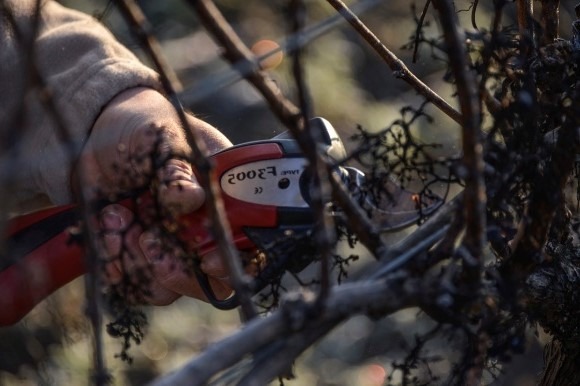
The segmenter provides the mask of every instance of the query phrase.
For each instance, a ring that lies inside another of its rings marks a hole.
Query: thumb
[[[164,166],[158,170],[158,178],[159,182],[158,195],[158,199],[161,206],[175,216],[192,212],[201,207],[205,199],[205,192],[198,182],[189,163],[181,159],[171,158],[165,162]]]

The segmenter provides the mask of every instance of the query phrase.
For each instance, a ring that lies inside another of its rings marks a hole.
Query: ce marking
[[[261,187],[256,187],[254,191],[254,194],[262,194],[263,192],[263,188]]]

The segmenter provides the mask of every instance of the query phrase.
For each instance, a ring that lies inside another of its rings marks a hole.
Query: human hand
[[[171,220],[202,207],[205,197],[204,191],[196,180],[189,162],[190,150],[176,113],[172,105],[157,91],[145,88],[135,88],[124,92],[112,100],[103,111],[97,120],[80,158],[78,171],[83,188],[83,193],[88,199],[109,198],[149,184],[153,189],[164,218]],[[179,257],[181,252],[177,246],[168,242],[160,225],[145,224],[138,220],[138,215],[120,204],[111,204],[101,209],[97,228],[99,249],[104,260],[104,279],[108,284],[122,288],[130,288],[129,300],[157,305],[168,305],[182,295],[206,300],[200,285],[187,269],[187,263]],[[217,252],[202,257],[200,267],[208,276],[214,292],[218,298],[225,298],[231,294],[227,273]],[[188,116],[190,126],[203,138],[211,154],[232,144],[217,130],[201,120]]]

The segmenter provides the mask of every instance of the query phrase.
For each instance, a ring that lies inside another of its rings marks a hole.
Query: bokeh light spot
[[[169,347],[167,341],[163,336],[159,335],[151,334],[147,339],[143,341],[142,350],[145,356],[154,361],[158,361],[162,360],[167,356]]]
[[[284,55],[280,48],[279,44],[274,41],[265,39],[257,42],[251,47],[251,51],[258,57],[268,54],[273,51],[280,50],[274,53],[273,53],[266,58],[261,61],[260,64],[263,69],[269,70],[274,69],[280,65],[283,60]]]
[[[387,374],[387,373],[383,366],[376,364],[369,364],[361,369],[359,376],[359,386],[381,386],[384,384]]]

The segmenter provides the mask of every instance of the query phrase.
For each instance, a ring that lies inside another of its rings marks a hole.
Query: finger
[[[173,214],[184,214],[189,213],[199,208],[203,203],[205,196],[203,189],[198,183],[193,173],[191,164],[181,159],[172,158],[165,163],[165,167],[161,169],[159,179],[165,183],[160,185],[159,195],[161,204]],[[212,154],[231,146],[233,144],[222,133],[212,126],[205,122],[195,117],[187,115],[188,126],[194,135],[200,135],[203,139],[205,145],[209,153]],[[168,144],[164,145],[166,149],[172,149],[171,154],[178,154],[183,148],[183,144],[179,141],[175,141],[176,137],[169,136],[165,136],[166,142],[171,139],[174,140],[173,148]]]
[[[172,125],[158,127],[154,126],[144,129],[138,129],[133,132],[130,149],[130,163],[136,176],[134,180],[144,184],[152,182],[154,178],[152,168],[154,164],[157,169],[154,174],[158,184],[158,200],[162,207],[173,217],[192,212],[200,207],[204,201],[205,195],[203,188],[198,184],[191,165],[187,160],[189,156],[189,151],[181,130]]]
[[[122,241],[121,236],[127,229],[129,225],[133,223],[134,217],[133,213],[127,208],[118,204],[112,204],[104,207],[100,213],[100,225],[103,235],[105,251],[109,257],[119,256],[122,248]]]
[[[115,287],[118,292],[131,303],[143,303],[157,305],[167,305],[171,303],[181,296],[181,295],[171,290],[160,284],[156,277],[153,262],[160,259],[162,252],[161,246],[153,232],[143,232],[141,228],[138,224],[133,224],[123,233],[122,244],[122,251],[120,257],[113,262],[115,266],[119,268],[121,279],[112,284],[117,284]]]
[[[100,239],[101,251],[103,255],[104,267],[104,277],[105,281],[111,284],[116,284],[120,282],[122,278],[122,266],[121,261],[123,238],[123,233],[133,221],[133,213],[121,205],[113,204],[107,206],[101,210],[99,218],[99,223],[102,235]]]
[[[136,88],[121,93],[110,102],[96,121],[80,161],[84,167],[83,174],[88,184],[101,189],[104,194],[116,193],[145,185],[155,176],[154,170],[166,160],[174,156],[187,159],[190,153],[175,110],[170,102],[154,89]]]
[[[187,115],[187,118],[190,129],[202,138],[208,152],[208,154],[213,154],[219,151],[232,146],[232,142],[217,129],[206,122],[199,119],[191,115]]]
[[[111,261],[106,262],[103,268],[104,274],[103,280],[108,284],[113,285],[119,284],[123,280],[123,275],[121,265],[119,258]]]
[[[143,233],[142,227],[137,223],[132,223],[124,232],[121,237],[121,253],[116,261],[119,262],[121,273],[122,271],[124,281],[127,286],[127,291],[135,292],[134,296],[138,296],[138,292],[146,293],[153,279],[148,260],[144,256],[138,241]]]
[[[201,260],[200,267],[204,273],[213,278],[227,282],[229,281],[229,273],[225,265],[221,256],[218,252],[214,250],[203,256]]]
[[[156,173],[152,170],[163,166],[167,160],[174,158],[179,159],[190,159],[191,150],[187,142],[185,132],[173,105],[160,93],[152,89],[136,87],[125,91],[113,98],[96,120],[84,150],[79,160],[83,179],[85,194],[115,194],[151,183],[151,179]],[[188,127],[195,135],[201,136],[210,154],[231,146],[231,142],[221,133],[209,124],[190,115],[186,115]]]
[[[183,260],[183,259],[170,254],[165,254],[159,259],[153,259],[152,264],[153,270],[156,281],[162,286],[170,290],[182,295],[208,301],[204,291],[197,279],[192,267],[188,267],[188,263]],[[226,298],[230,296],[232,292],[231,287],[228,282],[229,278],[228,276],[217,278],[213,276],[208,276],[209,282],[216,297],[220,299]],[[212,273],[218,273],[217,270]]]
[[[171,303],[182,295],[208,301],[204,291],[192,271],[180,257],[172,251],[164,250],[163,244],[157,233],[149,231],[141,232],[138,226],[134,225],[125,232],[123,244],[124,248],[121,270],[130,287],[116,286],[121,291],[129,289],[134,292],[121,294],[126,298],[138,303],[147,303],[155,305],[166,305]],[[219,276],[226,272],[219,263],[214,265],[213,261],[219,260],[218,256],[214,255],[208,261],[206,266],[211,274],[219,277],[209,276],[209,282],[216,297],[221,300],[227,298],[233,293],[228,281],[229,277]]]
[[[204,203],[205,195],[203,188],[198,183],[193,173],[191,165],[186,161],[179,159],[170,159],[165,164],[158,172],[159,183],[158,197],[160,204],[174,216],[192,212],[199,208]]]
[[[149,292],[145,298],[150,303],[156,305],[164,305],[175,300],[182,295],[199,298],[203,293],[201,288],[190,271],[188,271],[184,262],[179,256],[179,251],[164,249],[163,244],[161,240],[156,233],[148,231],[142,233],[139,238],[139,243],[141,251],[151,271],[153,280],[150,284]]]

